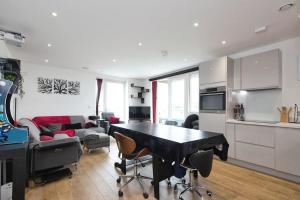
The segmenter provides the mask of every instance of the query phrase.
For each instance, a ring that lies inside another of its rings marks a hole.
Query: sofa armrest
[[[39,150],[51,149],[65,146],[70,145],[78,144],[78,146],[80,146],[80,142],[78,137],[71,137],[69,138],[60,139],[48,140],[50,141],[34,142],[30,143],[29,147],[30,149]]]

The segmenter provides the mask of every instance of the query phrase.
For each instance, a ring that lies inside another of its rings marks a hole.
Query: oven
[[[225,113],[226,107],[226,87],[224,86],[219,86],[221,87],[206,88],[202,90],[200,90],[200,113]]]

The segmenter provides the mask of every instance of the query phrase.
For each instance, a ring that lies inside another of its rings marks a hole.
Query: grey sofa
[[[30,174],[35,174],[40,171],[51,169],[67,165],[76,163],[79,161],[83,151],[82,150],[79,138],[77,137],[70,137],[64,134],[59,134],[54,137],[54,140],[48,141],[40,141],[40,131],[38,127],[30,120],[25,118],[19,119],[19,125],[26,127],[28,127],[29,131],[30,140],[29,141],[29,170]]]

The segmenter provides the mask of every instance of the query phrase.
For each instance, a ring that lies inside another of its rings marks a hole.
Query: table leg
[[[13,200],[23,200],[25,199],[25,195],[26,169],[26,163],[25,154],[24,156],[19,158],[13,159]]]
[[[159,160],[160,158],[154,155],[153,156],[153,165],[152,163],[153,169],[153,181],[154,185],[153,183],[154,189],[154,195],[156,199],[159,199],[159,181],[160,183],[159,175]]]

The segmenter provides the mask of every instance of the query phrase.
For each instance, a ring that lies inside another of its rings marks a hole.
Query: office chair
[[[121,153],[123,158],[130,160],[134,160],[134,174],[132,175],[120,175],[118,179],[117,178],[117,183],[120,183],[122,177],[127,178],[131,178],[122,186],[121,186],[118,193],[119,197],[123,196],[123,194],[122,189],[128,184],[135,179],[137,180],[143,191],[143,194],[144,198],[148,198],[148,193],[145,192],[145,189],[143,185],[141,180],[144,179],[152,180],[152,178],[144,176],[139,173],[138,172],[137,167],[138,169],[139,158],[143,157],[144,156],[149,155],[152,153],[146,148],[144,148],[140,150],[136,149],[136,144],[134,140],[120,133],[116,132],[114,133],[118,148]]]
[[[199,171],[200,175],[205,178],[209,176],[210,173],[212,168],[213,158],[213,149],[212,149],[204,151],[202,150],[190,155],[190,157],[184,161],[183,162],[182,166],[189,170],[190,170],[189,177],[189,183],[184,183],[180,182],[175,184],[174,188],[175,192],[177,189],[177,185],[183,185],[184,189],[180,194],[178,199],[183,200],[183,194],[187,191],[195,191],[203,200],[203,198],[202,194],[197,190],[200,189],[206,190],[207,195],[210,197],[212,196],[212,192],[206,189],[204,186],[197,184],[196,185],[192,183],[192,172],[195,170]]]

